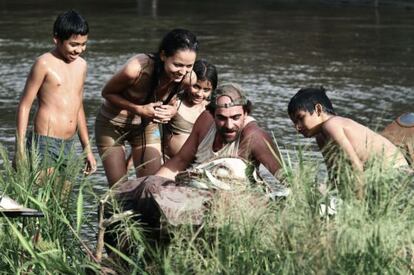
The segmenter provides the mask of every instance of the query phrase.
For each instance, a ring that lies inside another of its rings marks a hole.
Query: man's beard
[[[234,141],[239,137],[240,133],[241,132],[239,128],[235,128],[231,129],[220,128],[219,131],[220,134],[224,143],[230,143]],[[231,137],[228,137],[227,138],[226,133],[231,133],[235,135]]]

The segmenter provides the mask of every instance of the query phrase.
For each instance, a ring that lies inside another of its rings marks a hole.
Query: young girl
[[[170,158],[177,154],[189,136],[195,121],[201,113],[205,110],[205,106],[209,103],[208,99],[212,91],[216,89],[218,80],[217,73],[215,66],[204,60],[199,60],[195,62],[193,69],[197,77],[197,81],[180,96],[178,102],[178,110],[174,117],[172,117],[169,123],[164,125],[165,132],[163,141],[164,153]]]
[[[126,179],[127,173],[127,164],[125,152],[125,140],[131,145],[131,153],[137,177],[154,174],[161,167],[161,143],[158,123],[167,123],[176,112],[174,101],[176,93],[191,83],[192,70],[198,48],[198,42],[195,35],[185,29],[174,29],[165,36],[160,44],[158,52],[154,54],[139,54],[133,57],[107,82],[102,91],[102,95],[105,99],[97,115],[95,127],[95,135],[97,147],[102,160],[108,182],[110,186],[121,180]]]

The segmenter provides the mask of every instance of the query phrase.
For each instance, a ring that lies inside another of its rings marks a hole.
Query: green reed
[[[109,193],[105,196],[111,201],[113,212],[119,216],[116,226],[106,229],[114,234],[121,243],[107,245],[101,262],[94,258],[95,247],[83,240],[82,227],[98,232],[95,213],[86,213],[84,206],[86,197],[95,199],[98,208],[98,196],[94,193],[88,178],[80,176],[81,162],[75,159],[63,172],[46,176],[39,185],[39,170],[23,167],[16,172],[10,165],[4,150],[0,150],[4,162],[0,177],[0,188],[10,196],[26,206],[44,211],[45,217],[39,219],[42,239],[35,245],[32,240],[37,221],[30,219],[0,219],[0,246],[0,273],[19,274],[25,273],[42,274],[95,274],[110,270],[119,274],[272,274],[409,274],[414,272],[414,189],[412,176],[384,168],[380,159],[370,162],[364,175],[364,199],[358,200],[355,195],[355,176],[346,160],[339,163],[340,172],[335,186],[329,186],[327,194],[322,195],[317,188],[321,163],[307,159],[300,148],[294,156],[288,156],[284,169],[285,183],[291,190],[291,196],[271,202],[257,189],[242,192],[217,194],[202,226],[191,226],[169,227],[162,242],[155,243],[146,239],[146,234],[134,215],[123,215],[116,201],[112,201]],[[328,204],[331,196],[336,196],[342,200],[335,216],[320,212],[320,204]],[[67,201],[62,201],[62,183],[65,179],[73,183],[74,188]]]
[[[0,190],[18,202],[26,207],[33,208],[43,212],[44,218],[0,218],[0,245],[1,249],[0,266],[0,273],[13,274],[83,274],[88,270],[98,270],[98,266],[93,258],[93,252],[87,243],[81,238],[81,225],[91,225],[92,218],[83,211],[85,192],[90,197],[94,197],[90,183],[80,172],[83,165],[83,161],[73,155],[70,157],[66,167],[63,166],[63,154],[53,167],[55,171],[48,173],[43,170],[39,159],[34,158],[19,164],[16,171],[12,166],[5,149],[1,147],[0,152],[3,162],[0,177]]]

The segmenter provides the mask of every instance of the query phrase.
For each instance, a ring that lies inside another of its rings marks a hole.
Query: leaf
[[[82,222],[83,214],[83,186],[79,188],[79,193],[77,201],[77,222],[76,231],[79,235]]]

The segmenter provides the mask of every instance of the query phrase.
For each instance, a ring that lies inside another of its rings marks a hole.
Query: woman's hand
[[[162,105],[162,102],[154,102],[156,103],[151,103],[144,105],[137,105],[135,113],[142,117],[153,119],[156,117],[156,108],[157,108]]]
[[[155,112],[153,121],[159,123],[168,123],[171,119],[177,112],[177,108],[175,106],[169,105],[162,105],[155,108]]]

